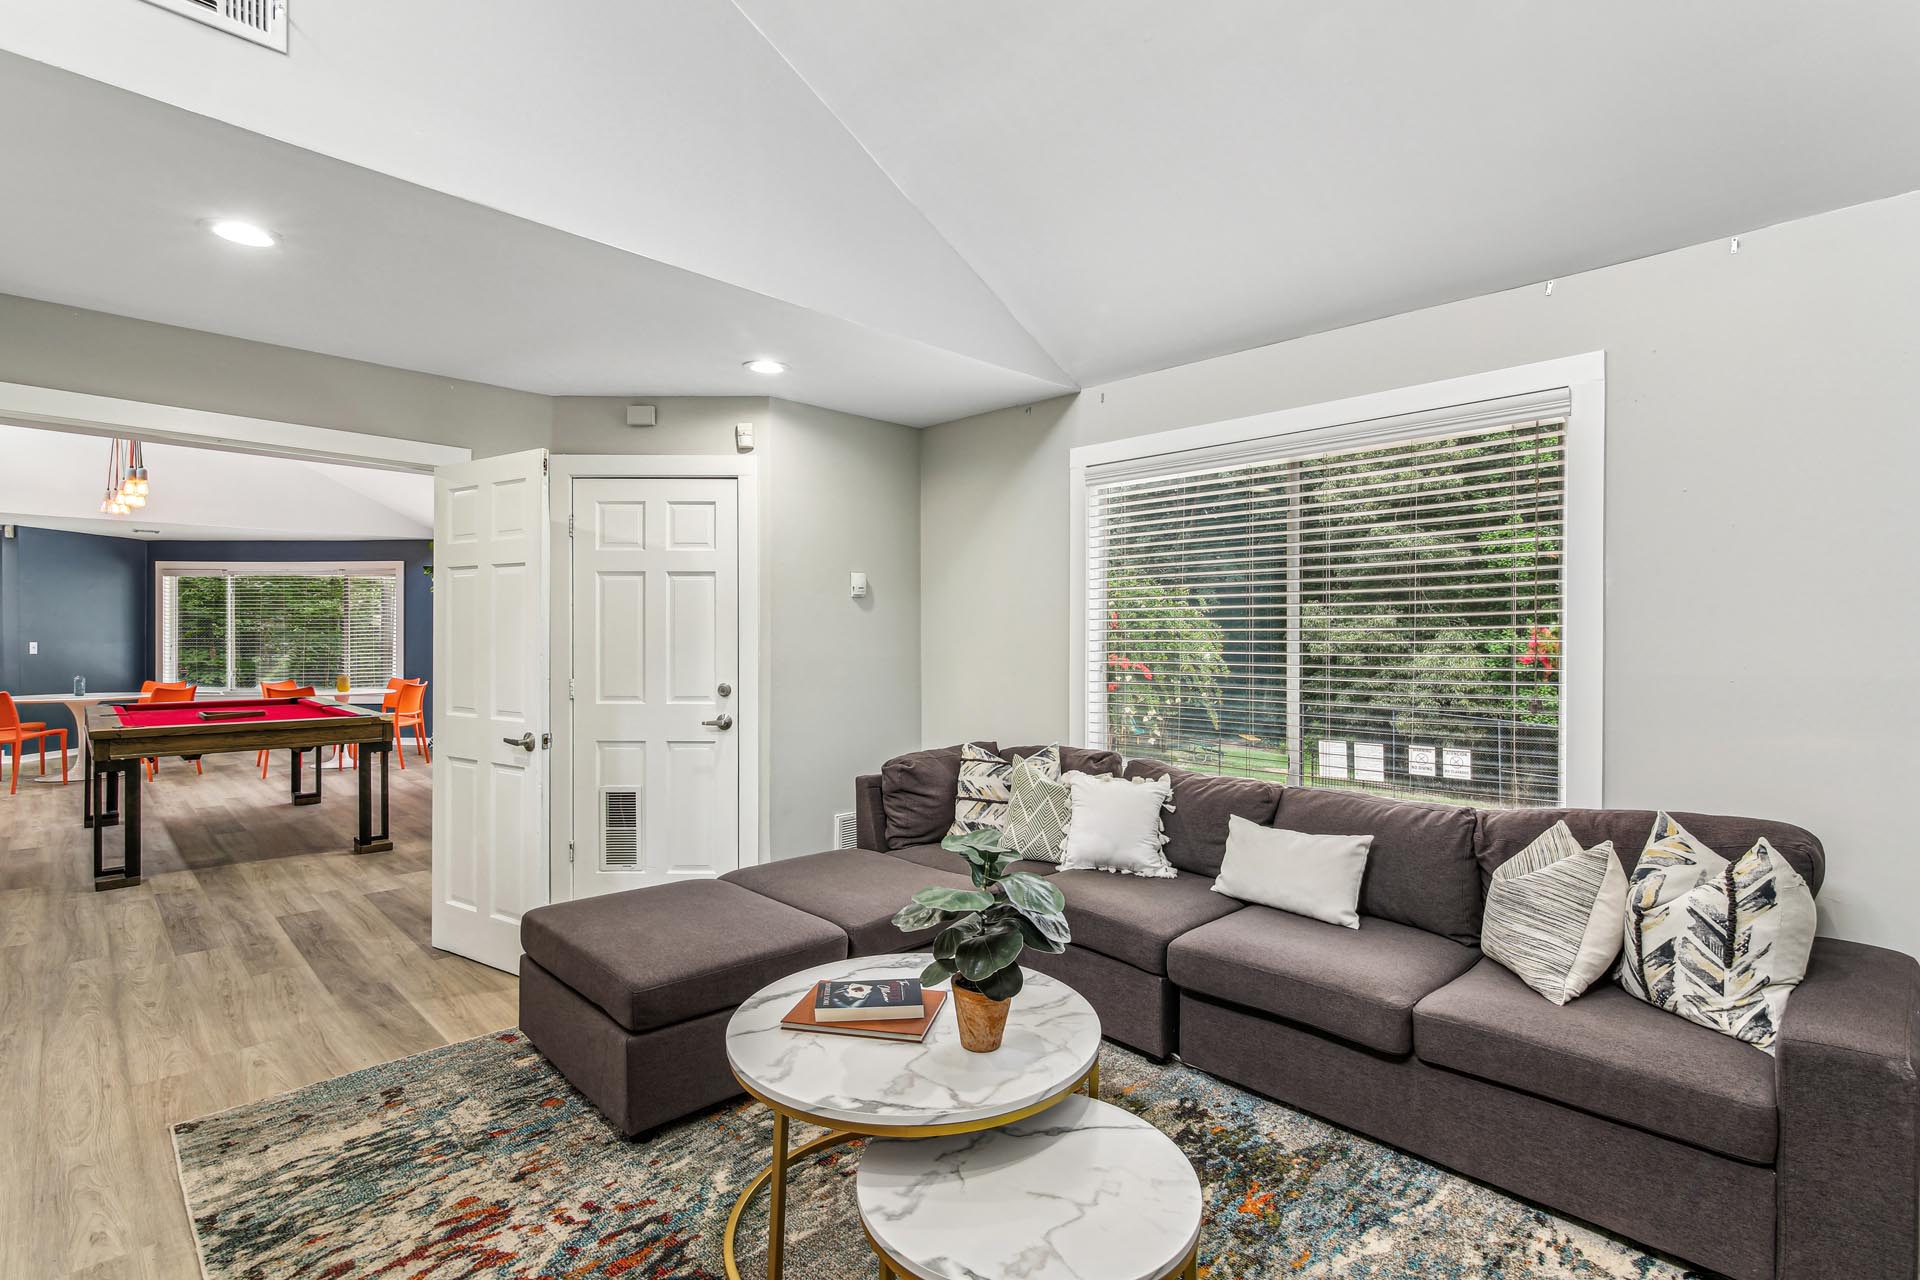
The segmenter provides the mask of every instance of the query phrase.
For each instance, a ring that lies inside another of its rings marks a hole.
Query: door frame
[[[549,718],[555,741],[549,756],[549,797],[567,802],[549,804],[549,901],[571,901],[573,860],[557,856],[574,840],[572,721],[568,686],[573,677],[572,551],[569,530],[574,512],[574,479],[735,479],[739,528],[739,670],[737,700],[740,741],[738,827],[742,867],[763,861],[767,843],[760,819],[765,811],[762,781],[770,776],[763,764],[766,673],[760,646],[762,535],[757,459],[750,455],[553,455],[549,476],[552,546],[566,549],[567,567],[552,574],[552,606],[550,610]]]

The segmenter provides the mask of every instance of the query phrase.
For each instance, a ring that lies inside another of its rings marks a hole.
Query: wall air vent
[[[639,863],[638,790],[631,788],[604,788],[601,793],[602,805],[602,869],[610,871],[637,870]]]
[[[850,849],[857,846],[857,820],[854,811],[834,814],[833,825],[833,849]]]
[[[288,49],[287,0],[148,0],[148,2],[284,54]]]

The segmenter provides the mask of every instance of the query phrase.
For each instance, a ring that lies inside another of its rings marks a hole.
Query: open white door
[[[443,467],[436,471],[434,600],[432,941],[435,946],[504,970],[518,969],[520,918],[525,911],[546,902],[548,894],[547,735],[548,628],[550,543],[546,452],[532,451]]]

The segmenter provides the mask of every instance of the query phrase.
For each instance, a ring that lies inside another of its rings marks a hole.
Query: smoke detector
[[[220,30],[282,53],[288,49],[287,0],[148,0],[148,2]]]

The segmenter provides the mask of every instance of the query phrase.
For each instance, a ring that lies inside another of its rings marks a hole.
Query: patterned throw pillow
[[[953,820],[948,835],[963,835],[980,830],[1004,828],[1013,765],[994,753],[972,743],[963,745]]]
[[[1584,850],[1564,821],[1555,824],[1495,871],[1486,901],[1481,944],[1484,954],[1518,975],[1530,987],[1558,1006],[1581,994],[1604,974],[1621,949],[1621,922],[1626,906],[1628,882],[1610,841]]]
[[[1804,977],[1816,926],[1814,896],[1802,877],[1763,839],[1733,862],[1700,843],[1664,812],[1660,814],[1630,881],[1619,981],[1631,995],[1773,1054],[1781,1015],[1793,987]]]
[[[1071,788],[1061,779],[1061,750],[1054,744],[1028,757],[1016,757],[1010,784],[1010,797],[1004,829],[1006,843],[1023,858],[1052,863],[1059,863],[1071,813]]]

